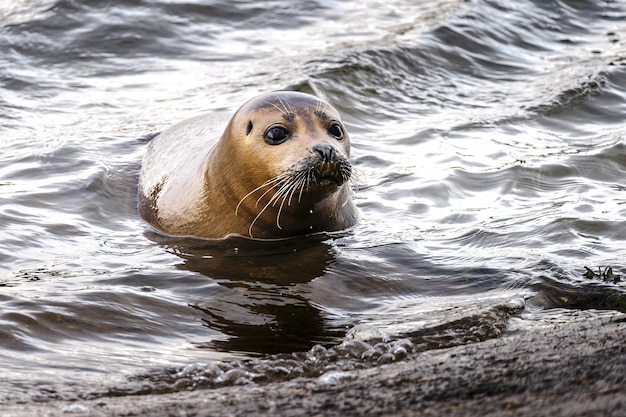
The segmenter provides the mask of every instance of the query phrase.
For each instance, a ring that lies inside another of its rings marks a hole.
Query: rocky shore
[[[151,416],[406,416],[623,416],[626,409],[626,315],[619,312],[596,314],[583,311],[572,315],[571,320],[549,320],[526,329],[509,331],[501,337],[476,343],[420,353],[398,362],[352,372],[330,372],[317,378],[300,378],[278,383],[256,384],[162,394],[108,397],[76,402],[54,402],[11,406],[2,411],[2,416]]]

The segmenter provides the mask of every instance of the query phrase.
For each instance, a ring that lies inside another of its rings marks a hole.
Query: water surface
[[[387,350],[400,359],[399,349],[424,350],[501,335],[511,314],[531,326],[545,314],[560,314],[566,321],[570,309],[626,311],[623,273],[626,233],[626,5],[623,1],[360,1],[314,1],[301,5],[286,1],[203,1],[5,0],[0,7],[0,356],[3,367],[0,404],[184,389],[194,385],[184,381],[237,381],[239,369],[269,378],[285,368],[295,376],[316,370],[302,365],[311,355],[328,364],[332,355],[351,359],[352,368],[362,362],[359,346],[341,344],[350,328],[389,334]],[[362,218],[358,225],[345,233],[270,243],[237,239],[220,243],[160,239],[137,215],[135,191],[142,156],[149,136],[180,120],[206,112],[232,111],[255,94],[278,89],[297,89],[325,97],[342,113],[353,142],[353,161],[359,174],[354,193]],[[406,345],[407,334],[424,343]],[[286,365],[280,354],[293,354]]]

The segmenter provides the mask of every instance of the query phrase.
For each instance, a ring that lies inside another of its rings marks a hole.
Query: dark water
[[[626,12],[624,1],[306,1],[144,1],[0,0],[0,262],[0,404],[165,391],[353,369],[375,361],[397,360],[413,352],[499,336],[514,316],[517,330],[532,326],[546,315],[567,321],[571,309],[626,311]],[[233,109],[257,93],[286,88],[313,92],[330,100],[342,113],[353,138],[354,162],[359,172],[356,197],[363,220],[349,232],[276,243],[235,240],[218,244],[164,240],[151,233],[135,212],[135,186],[147,136],[179,121],[204,112]],[[382,341],[374,351],[363,344],[370,335]]]

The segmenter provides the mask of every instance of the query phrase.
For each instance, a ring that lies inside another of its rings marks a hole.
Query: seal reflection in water
[[[141,216],[161,232],[169,235],[220,238],[233,234],[265,239],[283,238],[327,231],[338,231],[354,225],[358,217],[349,183],[352,172],[349,136],[336,109],[314,96],[297,92],[275,92],[259,96],[245,103],[232,117],[222,133],[216,119],[209,115],[193,118],[167,129],[152,140],[144,157],[139,184],[139,209]]]

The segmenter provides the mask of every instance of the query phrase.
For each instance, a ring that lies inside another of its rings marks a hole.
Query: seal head
[[[338,231],[354,225],[358,218],[349,184],[352,173],[349,136],[338,113],[333,107],[314,96],[296,92],[276,92],[262,95],[247,102],[233,115],[220,139],[213,146],[207,135],[209,121],[202,117],[181,124],[165,131],[153,140],[144,159],[140,182],[139,205],[142,216],[162,232],[173,235],[188,235],[205,238],[219,238],[234,234],[266,239],[290,237],[325,231]],[[184,162],[175,165],[171,172],[162,172],[149,166],[169,158],[182,158]]]

